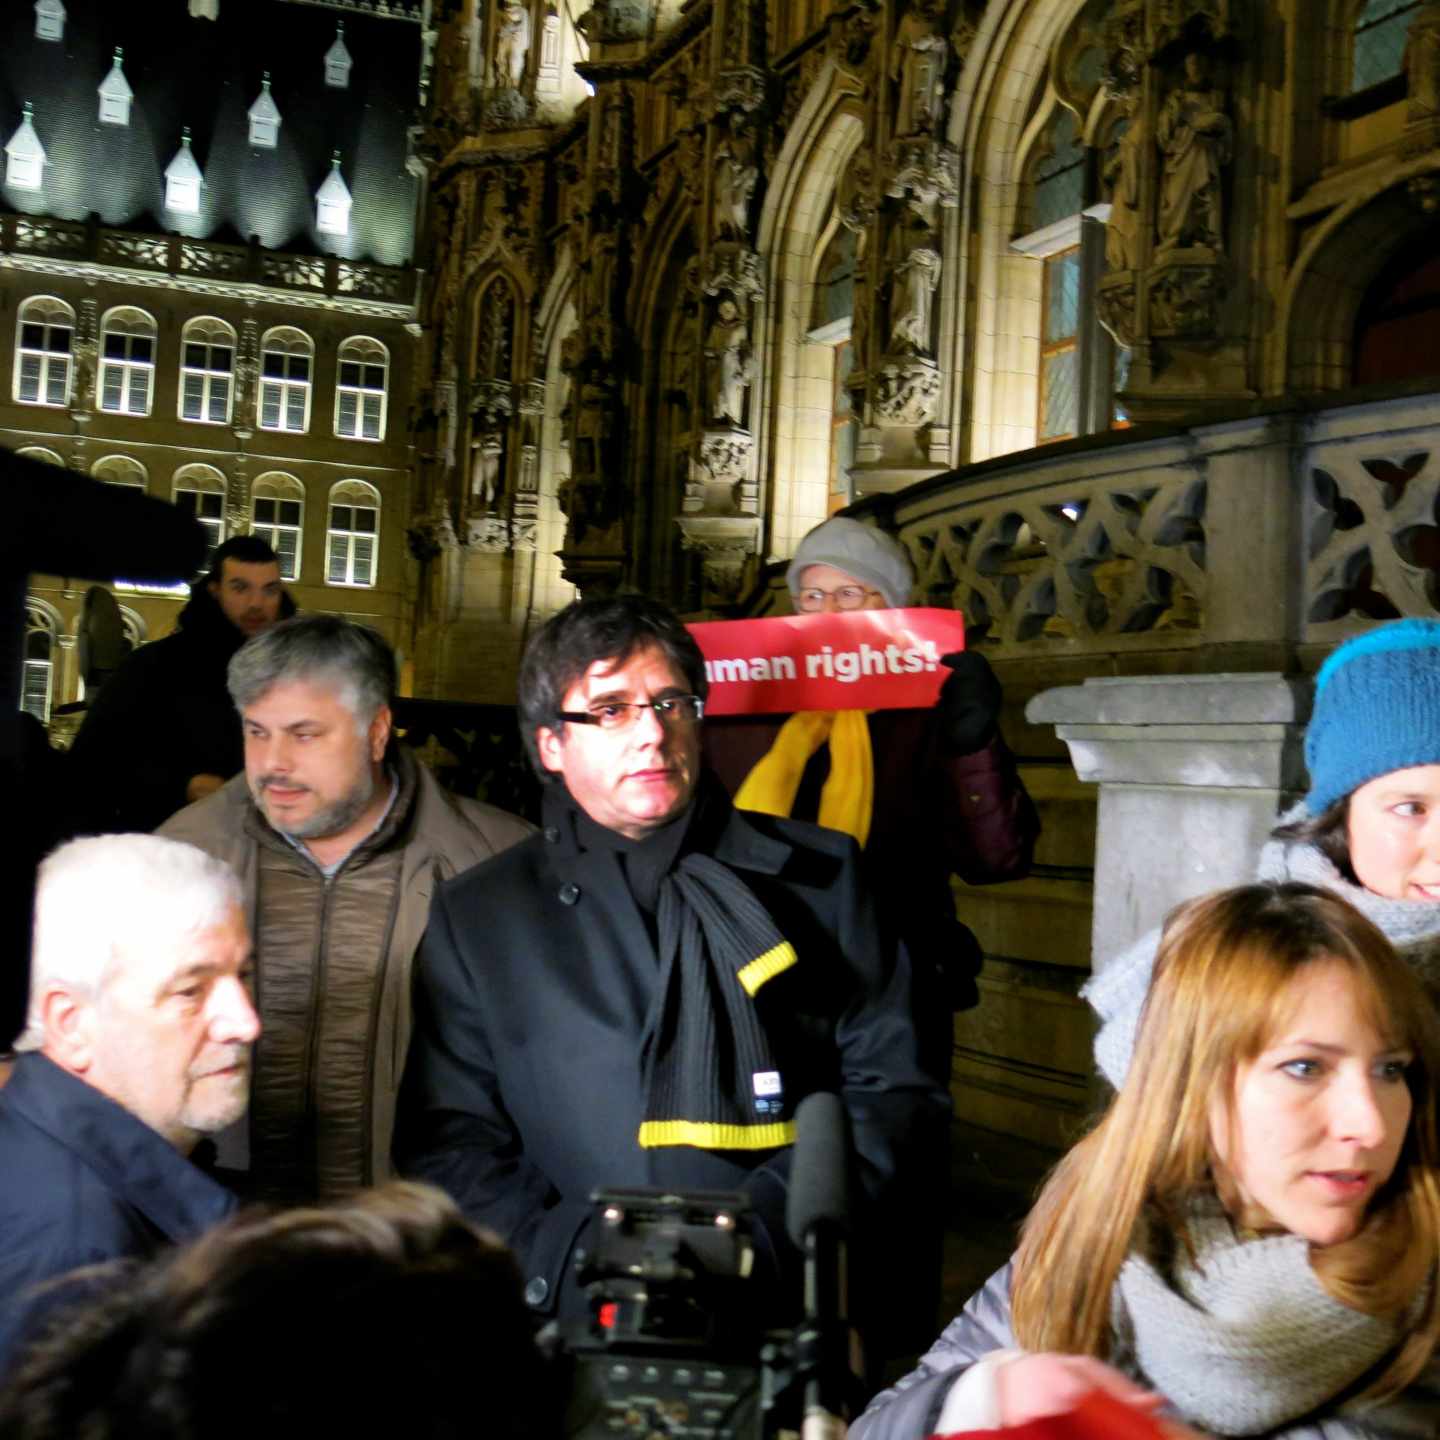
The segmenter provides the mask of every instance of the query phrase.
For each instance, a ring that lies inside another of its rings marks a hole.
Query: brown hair
[[[501,1440],[550,1440],[558,1431],[515,1260],[496,1238],[468,1224],[447,1196],[427,1186],[396,1181],[334,1207],[246,1213],[156,1263],[108,1268],[110,1285],[90,1307],[62,1314],[56,1327],[10,1375],[0,1407],[0,1432],[10,1440],[122,1440],[160,1435],[208,1440],[307,1440],[314,1436],[369,1433],[425,1440],[458,1440],[481,1432]]]
[[[1299,884],[1255,885],[1220,892],[1179,906],[1166,922],[1127,1080],[1095,1128],[1060,1161],[1025,1224],[1015,1263],[1012,1299],[1015,1335],[1024,1348],[1106,1356],[1109,1344],[1112,1290],[1143,1214],[1149,1208],[1182,1234],[1186,1200],[1213,1189],[1210,1117],[1214,1096],[1233,1097],[1237,1067],[1261,1053],[1283,1020],[1293,979],[1308,965],[1336,960],[1349,970],[1368,1018],[1380,1034],[1415,1056],[1406,1076],[1413,1103],[1411,1123],[1394,1175],[1376,1198],[1363,1229],[1351,1240],[1310,1250],[1311,1265],[1323,1287],[1338,1301],[1371,1316],[1407,1316],[1419,1296],[1423,1305],[1391,1363],[1366,1393],[1376,1399],[1396,1393],[1417,1376],[1440,1342],[1440,1302],[1434,1282],[1440,1235],[1436,1085],[1440,1072],[1440,1038],[1434,1009],[1416,978],[1377,928],[1333,893]]]

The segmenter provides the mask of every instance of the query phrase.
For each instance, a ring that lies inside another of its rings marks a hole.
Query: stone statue
[[[897,137],[916,135],[934,135],[938,130],[942,114],[944,93],[944,75],[948,59],[949,40],[944,32],[944,6],[937,0],[915,0],[897,27],[891,62],[891,79],[897,83],[896,119],[893,134]]]
[[[932,299],[940,277],[942,260],[927,231],[919,230],[918,240],[892,269],[892,313],[889,349],[896,353],[926,354],[930,352]]]
[[[479,500],[486,509],[493,508],[497,499],[503,449],[503,437],[499,432],[487,431],[478,436],[471,444],[472,456],[471,495]]]
[[[727,294],[719,300],[716,317],[705,338],[705,354],[710,363],[707,408],[709,417],[739,426],[743,423],[745,394],[753,375],[753,358],[748,327],[734,298]]]
[[[739,116],[733,116],[731,131],[722,137],[715,152],[714,213],[716,238],[744,241],[748,236],[750,203],[758,181],[758,168],[755,162],[753,144],[743,130]]]
[[[1111,211],[1106,230],[1105,252],[1107,269],[1113,271],[1135,270],[1139,264],[1141,216],[1141,159],[1148,139],[1134,92],[1122,99],[1123,112],[1127,115],[1126,127],[1106,156],[1103,167],[1103,179],[1109,187]]]
[[[493,57],[491,71],[491,84],[493,88],[519,90],[531,42],[531,24],[527,6],[518,0],[502,0],[497,9]]]
[[[1222,168],[1232,159],[1233,125],[1224,110],[1224,92],[1210,84],[1205,56],[1193,51],[1185,56],[1183,78],[1163,104],[1157,123],[1157,140],[1164,157],[1159,207],[1159,238],[1161,248],[1201,246],[1223,251]]]

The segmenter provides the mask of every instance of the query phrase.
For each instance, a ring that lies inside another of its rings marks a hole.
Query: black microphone
[[[797,1372],[805,1378],[805,1405],[801,1440],[844,1440],[848,1395],[851,1385],[850,1357],[852,1337],[848,1316],[847,1238],[850,1218],[850,1135],[848,1115],[838,1095],[818,1091],[806,1097],[798,1107],[786,1220],[789,1236],[804,1255],[804,1321],[796,1337]]]

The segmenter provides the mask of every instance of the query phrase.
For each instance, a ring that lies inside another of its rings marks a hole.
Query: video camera
[[[555,1336],[554,1348],[572,1372],[565,1435],[586,1440],[765,1440],[783,1430],[801,1430],[806,1440],[839,1438],[856,1381],[851,1362],[855,1348],[845,1306],[849,1139],[845,1112],[837,1096],[818,1092],[800,1105],[785,1224],[805,1258],[804,1320],[793,1330],[766,1330],[758,1323],[753,1278],[755,1255],[747,1196],[737,1193],[627,1189],[596,1192],[593,1236],[575,1263],[590,1296],[590,1320],[577,1331]]]

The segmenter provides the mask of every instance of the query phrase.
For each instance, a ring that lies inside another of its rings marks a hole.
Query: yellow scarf
[[[830,772],[822,789],[818,824],[852,835],[863,849],[869,836],[873,812],[874,765],[866,710],[831,712],[797,712],[784,723],[767,753],[755,764],[733,799],[738,808],[784,817],[791,815],[807,762],[828,739],[831,752]]]

